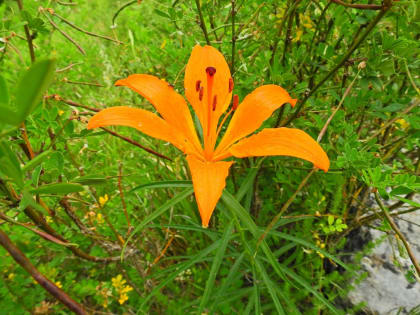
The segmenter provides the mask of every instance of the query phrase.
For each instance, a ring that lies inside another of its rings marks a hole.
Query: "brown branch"
[[[380,10],[382,9],[382,5],[368,4],[359,4],[347,3],[340,0],[331,0],[331,2],[347,7],[358,9],[367,10]]]
[[[77,314],[87,314],[82,305],[75,301],[69,296],[61,289],[39,272],[33,264],[29,260],[10,239],[1,229],[0,231],[0,244],[6,249],[16,262],[22,266],[43,288],[72,311]]]
[[[162,154],[142,145],[139,143],[127,137],[121,135],[109,129],[102,127],[101,129],[112,135],[121,139],[125,141],[146,151],[147,152],[159,157],[167,160],[172,161],[170,158]],[[59,95],[55,94],[51,95],[45,97],[47,98],[51,98],[55,100],[60,101],[64,103],[69,105],[86,109],[96,112],[100,112],[102,110],[98,109],[89,107],[85,105],[74,102],[70,100],[66,100],[61,98]]]
[[[81,32],[91,36],[100,38],[118,43],[119,44],[123,44],[123,42],[117,40],[110,37],[98,34],[93,33],[85,30],[81,28],[64,18],[59,15],[53,10],[49,8],[48,10],[47,8],[47,12],[55,16],[73,28]]]
[[[83,48],[69,35],[58,27],[46,13],[45,14],[44,8],[40,8],[39,11],[46,17],[49,22],[53,27],[55,29],[58,31],[66,38],[84,55],[86,55],[86,54]]]
[[[418,276],[420,276],[420,266],[406,239],[397,226],[390,215],[388,211],[380,199],[377,189],[375,189],[374,192],[375,199],[383,214],[393,230],[401,240],[402,241],[405,248],[406,249],[411,261],[413,264],[417,272]]]
[[[167,160],[172,161],[170,158],[147,147],[146,147],[135,141],[127,137],[121,135],[109,129],[102,127],[101,128],[101,129],[116,137],[117,137],[127,142],[144,150],[154,155]]]
[[[26,37],[26,41],[27,41],[30,53],[31,61],[33,64],[35,61],[35,56],[33,42],[32,36],[31,36],[28,24],[24,24],[24,29]],[[22,0],[17,0],[18,6],[20,11],[23,11],[23,4]]]

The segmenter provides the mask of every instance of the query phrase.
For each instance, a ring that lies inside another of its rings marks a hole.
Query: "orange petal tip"
[[[296,99],[291,99],[289,102],[293,108],[295,106],[298,100]]]
[[[121,79],[117,81],[113,84],[116,86],[122,86],[127,85],[125,83],[125,79]]]

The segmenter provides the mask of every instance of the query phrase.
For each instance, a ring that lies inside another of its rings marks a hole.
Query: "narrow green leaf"
[[[46,150],[48,151],[43,152],[35,157],[35,158],[29,161],[22,167],[22,171],[24,172],[33,170],[35,167],[39,165],[47,159],[52,152],[51,150]]]
[[[98,176],[96,175],[89,175],[85,176],[82,176],[72,180],[75,184],[76,183],[83,185],[99,185],[104,184],[108,181],[107,178]]]
[[[184,199],[188,196],[192,194],[193,190],[192,188],[189,188],[178,194],[167,202],[157,210],[150,214],[145,218],[143,220],[134,230],[130,235],[125,242],[121,252],[121,261],[123,261],[124,255],[125,250],[127,245],[131,240],[134,236],[134,235],[140,231],[149,223],[161,215],[176,204],[183,200]]]
[[[293,283],[296,287],[296,283],[311,293],[323,304],[332,311],[333,314],[338,314],[338,312],[334,306],[329,302],[316,290],[310,285],[307,281],[296,274],[289,268],[285,267],[279,263],[264,239],[261,243],[261,247],[268,261],[273,268],[276,273],[283,279],[290,278],[296,282]],[[249,231],[253,234],[254,238],[258,240],[261,234],[258,230],[258,228],[255,223],[250,216],[250,215],[230,193],[226,191],[223,192],[222,199],[226,205],[231,211],[234,215],[238,217]]]
[[[14,181],[20,188],[24,186],[23,178],[23,174],[21,169],[20,164],[15,154],[11,149],[9,145],[4,141],[0,141],[0,172],[10,179]]]
[[[205,289],[203,294],[201,300],[198,313],[201,314],[204,308],[207,304],[211,295],[216,277],[219,271],[220,266],[224,257],[228,242],[230,238],[233,231],[233,221],[231,221],[228,226],[227,226],[221,239],[221,244],[217,251],[213,261],[213,263],[207,280]]]
[[[171,180],[167,181],[164,181],[152,182],[144,184],[137,186],[129,191],[130,192],[136,191],[137,190],[151,188],[151,189],[160,188],[187,188],[192,187],[192,182],[188,180]]]
[[[83,191],[84,189],[82,185],[74,183],[56,183],[54,184],[48,184],[40,186],[34,189],[30,190],[31,193],[38,194],[64,194],[78,192]]]
[[[178,264],[176,270],[170,274],[165,276],[165,280],[155,287],[146,297],[143,301],[140,307],[141,308],[157,293],[165,286],[176,278],[178,274],[186,270],[195,264],[201,261],[213,251],[220,246],[222,240],[218,240],[210,245],[210,246],[204,249],[194,256],[189,259],[184,263]]]
[[[26,73],[18,85],[16,95],[16,100],[17,116],[20,122],[24,120],[35,108],[39,103],[44,93],[52,80],[55,68],[55,60],[46,59],[38,62],[32,65],[30,69]]]

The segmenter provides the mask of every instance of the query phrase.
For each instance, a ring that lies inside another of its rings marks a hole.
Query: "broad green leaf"
[[[16,112],[12,111],[9,107],[9,105],[6,105],[2,103],[0,103],[0,124],[18,125],[20,121]]]
[[[7,84],[4,78],[0,74],[0,104],[4,104],[5,105],[9,104],[9,94]],[[0,112],[0,116],[1,118],[1,114]]]
[[[44,93],[52,80],[55,68],[55,61],[50,59],[39,61],[33,65],[31,67],[26,73],[18,85],[16,95],[16,100],[15,100],[17,112],[17,116],[20,122],[24,120],[35,108],[39,103]]]
[[[19,187],[24,187],[23,176],[22,171],[18,160],[15,154],[11,149],[9,145],[4,141],[0,141],[0,172],[10,179],[14,181]]]
[[[82,185],[74,183],[56,183],[54,184],[48,184],[40,186],[34,189],[30,190],[31,193],[38,194],[64,194],[78,192],[83,191],[84,189]]]

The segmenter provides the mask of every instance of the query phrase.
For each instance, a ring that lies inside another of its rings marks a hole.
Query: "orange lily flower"
[[[112,107],[101,111],[89,120],[88,129],[112,125],[127,126],[135,128],[148,135],[171,143],[185,154],[191,173],[195,195],[202,221],[202,226],[207,227],[211,216],[223,191],[232,161],[222,161],[230,157],[271,156],[277,155],[297,157],[312,162],[314,166],[327,172],[329,165],[329,159],[319,144],[303,131],[290,128],[268,128],[250,136],[273,112],[284,104],[289,102],[293,107],[297,100],[292,98],[282,87],[274,85],[265,85],[257,88],[239,103],[237,94],[233,96],[233,103],[229,111],[234,85],[229,68],[222,54],[216,49],[210,46],[202,46],[196,45],[193,50],[186,67],[184,83],[186,97],[199,119],[202,129],[202,143],[197,135],[188,105],[183,97],[174,90],[173,86],[155,76],[144,74],[135,74],[116,82],[115,86],[126,86],[138,93],[149,101],[161,116],[142,109],[123,106]],[[216,141],[225,122],[233,111],[233,115],[220,143]]]

